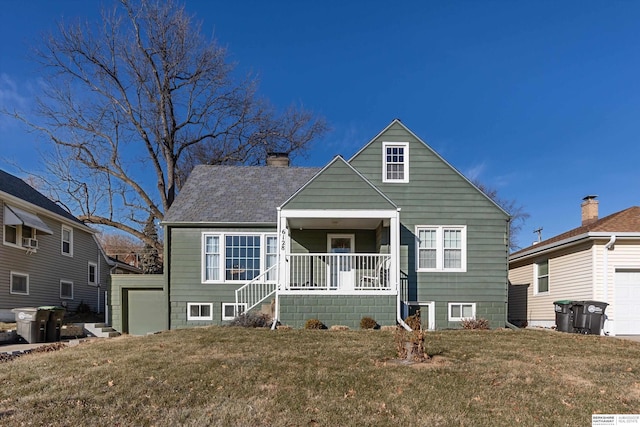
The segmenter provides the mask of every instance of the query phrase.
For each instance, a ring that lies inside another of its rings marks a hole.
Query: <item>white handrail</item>
[[[277,288],[277,283],[273,281],[268,281],[264,280],[270,272],[277,268],[277,264],[274,265],[235,291],[236,307],[239,307],[239,304],[245,304],[246,306],[245,312],[248,312],[273,294],[274,294]]]
[[[336,253],[308,253],[304,254],[288,254],[290,272],[289,276],[290,280],[286,285],[286,290],[343,290],[349,291],[384,290],[392,290],[389,269],[392,255],[386,254],[358,254]]]

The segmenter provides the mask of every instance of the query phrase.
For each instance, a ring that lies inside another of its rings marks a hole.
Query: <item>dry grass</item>
[[[149,426],[197,425],[292,426],[317,425],[327,426],[450,425],[476,426],[547,425],[589,425],[593,413],[637,413],[640,403],[640,343],[609,338],[538,331],[451,331],[427,333],[426,351],[437,355],[428,366],[395,363],[393,333],[384,331],[262,330],[212,327],[173,331],[146,337],[124,337],[82,345],[52,353],[26,355],[14,361],[0,365],[0,425],[126,425]]]

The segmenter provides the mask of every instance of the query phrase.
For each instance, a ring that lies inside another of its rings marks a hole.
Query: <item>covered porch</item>
[[[279,238],[278,275],[278,293],[318,293],[339,294],[382,293],[397,292],[399,280],[399,210],[279,210],[278,232]]]

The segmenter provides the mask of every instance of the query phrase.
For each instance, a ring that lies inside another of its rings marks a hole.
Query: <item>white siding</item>
[[[608,251],[606,259],[607,263],[606,280],[607,296],[604,295],[605,290],[605,258],[604,254],[606,242],[598,242],[596,249],[597,256],[595,259],[595,275],[597,286],[596,286],[593,299],[606,302],[610,304],[606,310],[606,315],[611,319],[615,319],[615,274],[616,270],[635,270],[640,269],[640,241],[634,241],[618,240],[615,244],[612,250]]]
[[[509,274],[511,284],[530,284],[527,297],[528,301],[528,321],[530,325],[545,325],[549,326],[555,324],[555,314],[553,302],[559,300],[567,299],[578,300],[585,300],[594,299],[594,286],[592,262],[593,255],[591,243],[587,243],[554,254],[546,255],[520,263],[511,263]],[[534,263],[545,259],[549,259],[549,293],[534,295]]]

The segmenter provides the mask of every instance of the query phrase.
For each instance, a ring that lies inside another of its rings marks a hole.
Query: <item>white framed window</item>
[[[97,265],[96,263],[92,262],[88,262],[88,284],[91,286],[97,286],[98,282]]]
[[[17,225],[9,225],[5,224],[4,227],[4,243],[7,244],[16,245],[18,244],[18,240],[20,235],[19,230]]]
[[[61,254],[68,256],[73,256],[73,228],[69,227],[63,225],[61,232]]]
[[[74,289],[73,282],[64,280],[60,280],[60,297],[61,299],[65,299],[72,300],[74,297]]]
[[[476,315],[476,303],[448,303],[448,317],[449,321],[461,321],[465,319],[475,319]]]
[[[233,320],[238,316],[242,314],[246,311],[246,304],[224,303],[222,303],[222,320],[225,321]]]
[[[25,225],[21,225],[5,224],[4,227],[3,240],[5,244],[18,246],[19,247],[31,247],[33,243],[28,241],[36,238],[36,230],[30,227]]]
[[[416,238],[416,268],[417,272],[436,271],[466,272],[467,245],[466,238],[466,226],[416,226],[415,234]]]
[[[12,294],[29,295],[29,276],[30,275],[16,272],[10,272],[10,293]]]
[[[187,320],[213,320],[213,303],[187,303]]]
[[[277,255],[277,235],[272,233],[203,233],[202,272],[202,283],[246,282],[254,279],[276,263]],[[264,280],[268,281],[275,281],[277,272],[273,269]]]
[[[534,294],[549,293],[549,264],[548,260],[543,260],[538,262],[534,266]]]
[[[266,242],[265,249],[265,271],[276,265],[277,260],[277,252],[278,240],[276,235],[265,235]],[[267,273],[266,279],[269,281],[273,281],[277,280],[277,270],[274,268]]]
[[[382,160],[383,167],[382,174],[383,182],[388,183],[409,183],[409,143],[403,142],[383,142],[383,162]]]

